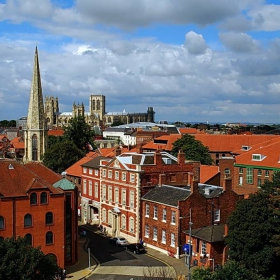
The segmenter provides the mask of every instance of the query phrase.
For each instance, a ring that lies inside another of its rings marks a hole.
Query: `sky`
[[[150,107],[154,108],[156,121],[165,120],[169,121],[222,123],[227,122],[280,123],[280,1],[246,0],[101,0],[0,0],[0,120],[18,119],[27,115],[35,50],[38,46],[43,95],[58,97],[60,112],[71,112],[73,103],[83,103],[88,112],[89,96],[95,94],[106,96],[106,112],[144,113]]]

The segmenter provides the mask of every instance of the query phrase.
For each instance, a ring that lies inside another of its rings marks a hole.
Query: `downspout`
[[[13,203],[12,208],[13,206],[12,213],[12,218],[13,224],[12,229],[13,227],[12,234],[13,238],[16,239],[16,204],[15,197],[13,197]]]

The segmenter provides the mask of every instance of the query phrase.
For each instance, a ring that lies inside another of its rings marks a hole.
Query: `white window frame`
[[[106,185],[103,185],[102,188],[102,200],[106,200]]]
[[[98,176],[99,174],[99,170],[97,169],[95,169],[95,176]]]
[[[85,179],[83,179],[83,194],[87,194],[87,180]]]
[[[106,216],[107,212],[106,214],[106,210],[107,209],[103,208],[102,213],[102,221],[105,222],[106,222]]]
[[[95,190],[94,193],[95,198],[98,198],[99,193],[98,195],[99,191],[98,182],[95,182],[94,185]]]
[[[145,237],[149,238],[147,237],[149,237],[149,228],[150,230],[149,225],[146,224],[145,227]]]
[[[123,214],[122,213],[121,220],[121,228],[124,230],[126,230],[126,216]]]
[[[135,218],[131,217],[129,219],[129,231],[132,233],[134,233],[134,219]]]
[[[176,223],[176,212],[175,211],[171,211],[171,224],[175,225]]]
[[[135,174],[134,173],[130,173],[130,182],[133,183],[135,182]]]
[[[119,180],[119,171],[115,171],[115,179]]]
[[[115,189],[114,199],[115,203],[119,203],[119,190],[120,189],[116,188]]]
[[[122,172],[122,181],[126,181],[126,172]]]
[[[157,227],[153,227],[153,240],[157,241],[158,230]]]
[[[108,196],[109,202],[112,202],[112,186],[109,186],[108,189]]]
[[[85,167],[83,167],[83,174],[86,174],[87,172],[87,168]]]
[[[113,215],[111,211],[108,211],[108,224],[111,225],[112,225],[113,219]]]
[[[166,222],[167,211],[166,208],[163,208],[162,213],[162,221],[165,222]]]
[[[108,170],[108,178],[112,178],[112,170]]]
[[[201,253],[202,255],[206,255],[207,251],[207,244],[205,240],[201,240]]]
[[[176,234],[172,233],[170,235],[170,245],[171,247],[175,247],[176,244],[175,235]]]
[[[215,209],[214,212],[214,222],[220,222],[220,209]]]
[[[102,169],[102,177],[106,177],[106,169]]]
[[[89,174],[92,175],[92,168],[89,168]]]
[[[92,182],[93,181],[89,180],[89,196],[93,197],[92,196]]]
[[[126,206],[126,189],[122,189],[122,199],[121,197],[122,205],[125,206]]]
[[[150,206],[147,202],[145,205],[145,217],[149,217],[150,211]]]
[[[166,230],[162,230],[162,239],[161,243],[166,244]]]
[[[153,219],[157,220],[158,218],[158,206],[154,205],[154,215]]]
[[[134,206],[135,192],[134,191],[130,191],[130,208],[134,208]]]

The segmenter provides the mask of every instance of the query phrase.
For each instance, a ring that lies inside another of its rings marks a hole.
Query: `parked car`
[[[126,246],[127,250],[128,250],[134,253],[134,254],[145,253],[145,249],[143,245],[139,243],[133,243],[131,244],[130,244]]]
[[[112,244],[119,246],[126,246],[130,244],[127,239],[126,239],[123,237],[112,237],[114,238],[110,238],[109,241]]]

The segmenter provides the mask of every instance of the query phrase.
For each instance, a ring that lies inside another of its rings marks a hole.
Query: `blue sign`
[[[190,254],[191,248],[190,244],[184,244],[182,248],[183,248],[183,250],[186,254]]]

